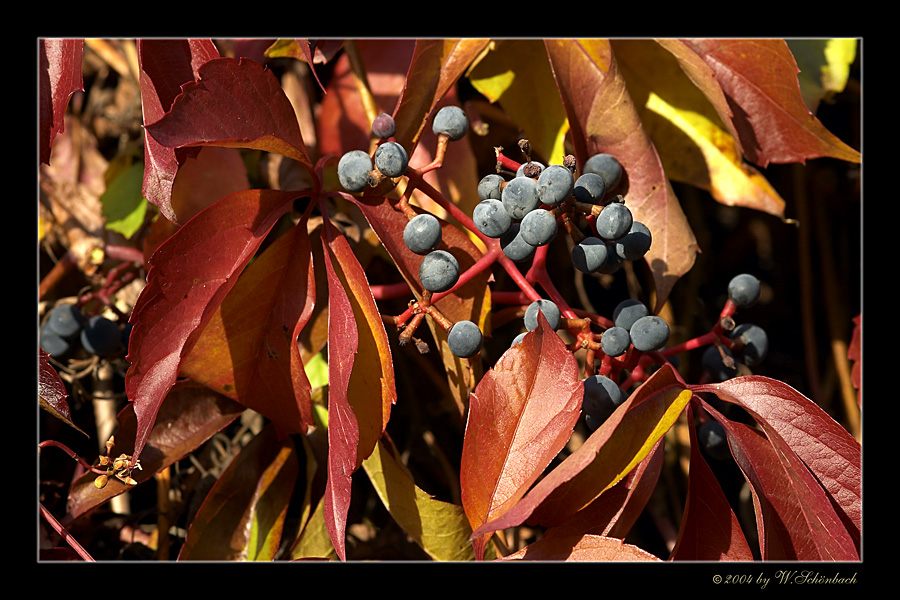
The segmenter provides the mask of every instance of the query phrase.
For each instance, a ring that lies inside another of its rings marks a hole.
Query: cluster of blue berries
[[[79,348],[90,354],[105,358],[110,358],[121,354],[127,349],[130,324],[122,326],[117,322],[100,315],[86,317],[75,304],[59,304],[50,310],[39,330],[39,344],[42,349],[56,359],[61,360],[75,357]]]
[[[721,382],[736,376],[739,371],[739,363],[751,368],[760,364],[768,354],[769,341],[765,329],[753,323],[736,324],[727,334],[732,341],[732,345],[715,344],[708,347],[702,356],[703,369],[715,380]],[[745,309],[754,305],[760,297],[761,291],[760,280],[751,274],[744,273],[736,276],[730,281],[727,289],[729,301],[733,303],[736,309]]]
[[[661,317],[651,314],[647,306],[638,300],[627,299],[620,302],[613,310],[613,326],[605,330],[600,339],[601,349],[605,355],[614,358],[624,355],[630,350],[642,352],[655,352],[663,349],[669,341],[670,331],[668,323]],[[625,399],[625,394],[618,384],[607,375],[597,374],[584,380],[583,414],[587,427],[592,431],[599,427]]]
[[[561,164],[546,165],[530,160],[522,164],[508,181],[498,173],[488,174],[480,180],[477,191],[480,201],[473,210],[473,220],[477,229],[485,236],[499,239],[504,255],[517,262],[526,261],[532,257],[537,247],[550,244],[563,224],[575,241],[572,256],[573,266],[585,273],[612,273],[618,270],[625,260],[639,260],[649,250],[652,240],[650,229],[634,219],[622,196],[612,194],[623,180],[623,167],[613,155],[598,153],[586,160],[582,174],[575,178],[575,158],[568,155]]]

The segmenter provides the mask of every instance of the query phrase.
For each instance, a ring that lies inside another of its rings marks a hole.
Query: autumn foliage
[[[117,496],[152,487],[248,414],[260,414],[264,423],[223,468],[176,545],[179,560],[354,560],[361,493],[370,496],[425,560],[747,561],[754,560],[859,561],[861,550],[861,446],[856,436],[860,401],[835,417],[792,384],[767,374],[764,366],[720,382],[698,375],[699,354],[725,337],[721,319],[752,320],[755,315],[708,297],[703,318],[674,331],[668,350],[611,362],[587,342],[608,326],[622,286],[666,317],[705,248],[676,189],[697,188],[723,208],[758,213],[788,228],[793,212],[764,173],[769,166],[824,161],[858,166],[861,154],[820,123],[798,83],[798,61],[784,40],[310,40],[225,41],[148,39],[134,43],[141,130],[127,166],[107,171],[106,189],[127,172],[137,199],[130,204],[105,196],[104,215],[118,237],[89,236],[75,267],[97,278],[120,264],[140,274],[141,290],[121,319],[131,326],[121,385],[126,399],[118,413],[112,457],[123,454],[134,485],[110,472],[105,487],[95,483],[105,464],[89,455],[67,491],[56,532],[77,531]],[[525,162],[514,141],[523,137],[547,165],[572,154],[580,165],[598,151],[616,155],[628,175],[624,201],[654,235],[645,259],[580,293],[573,270],[551,249],[540,250],[531,263],[515,264],[471,225],[477,183],[499,160]],[[59,182],[69,146],[71,98],[83,91],[84,39],[40,41],[40,157],[44,181]],[[392,115],[411,163],[409,174],[352,195],[337,183],[336,161],[350,149],[374,150],[371,121],[381,111]],[[425,294],[417,276],[421,258],[402,245],[409,210],[435,214],[464,276],[449,293]],[[673,460],[682,465],[685,491],[669,549],[644,548],[635,533],[656,493],[670,483]],[[582,419],[583,379],[603,368],[621,375],[626,399],[598,429],[586,433]],[[731,465],[752,497],[752,530],[696,435],[698,426],[713,419],[725,428]],[[507,334],[530,301],[553,298],[573,327],[557,333],[544,320],[512,348]],[[40,351],[41,407],[74,426],[60,375],[68,367]],[[446,325],[466,318],[486,333],[483,353],[462,360],[448,351]],[[447,144],[431,131],[431,117],[445,104],[465,107],[472,125],[465,139]],[[847,367],[859,392],[858,316]],[[42,443],[42,459],[68,460],[53,443]],[[440,467],[421,470],[422,453]]]

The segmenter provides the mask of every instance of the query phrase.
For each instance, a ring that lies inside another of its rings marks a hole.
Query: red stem
[[[40,513],[60,536],[86,561],[91,562],[95,562],[92,557],[59,522],[42,504],[39,504]]]

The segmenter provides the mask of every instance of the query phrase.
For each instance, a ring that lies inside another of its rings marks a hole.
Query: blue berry
[[[450,253],[444,250],[433,250],[425,256],[420,264],[419,273],[419,279],[425,289],[432,292],[443,292],[452,288],[459,279],[459,265],[457,259]]]
[[[649,315],[640,318],[634,322],[629,331],[634,348],[641,351],[656,351],[662,349],[668,341],[670,334],[670,330],[668,325],[664,319],[654,315]]]
[[[560,309],[553,301],[546,299],[541,299],[531,303],[526,310],[524,317],[524,323],[527,330],[531,331],[537,328],[538,324],[538,312],[543,313],[551,328],[555,330],[559,327],[562,315]]]
[[[408,153],[402,145],[396,142],[389,141],[379,145],[375,151],[373,159],[375,167],[384,175],[391,178],[398,177],[406,173],[408,169]]]
[[[479,352],[482,346],[483,340],[483,336],[477,324],[471,321],[463,320],[455,323],[451,328],[448,335],[448,345],[451,352],[456,356],[462,358],[468,358],[473,356]]]
[[[428,254],[432,250],[442,241],[442,231],[440,223],[434,215],[427,213],[423,213],[409,220],[403,231],[403,239],[406,246],[413,252],[420,255]]]
[[[516,262],[521,262],[530,259],[535,253],[536,247],[529,244],[523,239],[520,233],[520,223],[512,223],[510,228],[500,239],[500,245],[502,250],[507,257]]]
[[[460,139],[467,133],[469,124],[466,114],[459,106],[443,106],[436,114],[433,120],[432,129],[436,135],[444,134],[448,136],[451,141],[456,141]]]
[[[339,182],[343,188],[350,192],[358,192],[363,190],[367,185],[368,173],[373,170],[374,164],[371,157],[365,152],[361,150],[351,150],[344,154],[339,161],[337,171]]]
[[[373,120],[372,127],[373,134],[378,138],[383,139],[387,139],[393,136],[396,132],[396,123],[392,116],[386,113],[381,113]]]
[[[595,173],[583,173],[575,182],[573,188],[573,195],[577,201],[592,204],[601,204],[606,193],[606,187],[603,178]]]
[[[526,335],[527,335],[528,331],[519,334],[514,338],[510,345],[510,347],[512,347],[516,345],[521,343]]]
[[[615,250],[614,242],[608,242],[604,240],[607,248],[606,260],[596,269],[595,273],[612,274],[620,269],[624,262],[618,255]]]
[[[723,346],[718,346],[712,345],[705,350],[701,358],[701,363],[704,370],[717,382],[721,382],[731,378],[738,374],[738,370],[732,352]]]
[[[505,180],[498,174],[487,174],[479,182],[477,188],[477,192],[480,199],[484,200],[492,199],[501,200],[501,189]]]
[[[92,354],[103,357],[111,356],[122,349],[122,343],[121,332],[117,323],[100,315],[96,315],[89,318],[82,330],[80,336],[82,347]]]
[[[599,237],[608,240],[618,240],[627,234],[631,229],[633,222],[633,217],[631,211],[622,203],[618,203],[614,202],[606,205],[597,217],[595,223],[595,228]]]
[[[507,211],[513,219],[518,220],[522,219],[525,215],[534,210],[540,205],[540,199],[537,192],[537,183],[534,179],[526,177],[516,177],[506,184],[503,188],[501,194],[501,200]]]
[[[593,273],[600,269],[606,261],[609,253],[609,249],[606,243],[602,240],[596,237],[589,236],[584,239],[573,247],[571,255],[574,266],[580,271],[584,273]]]
[[[630,330],[633,324],[639,319],[650,314],[646,305],[637,300],[631,299],[627,299],[620,302],[613,311],[613,320],[615,326],[624,328],[626,330]]]
[[[39,339],[39,345],[43,350],[55,358],[61,358],[68,354],[72,348],[71,341],[63,337],[47,325],[40,328]]]
[[[522,164],[517,168],[516,177],[524,177],[537,178],[543,171],[546,166],[537,161],[529,161]]]
[[[555,206],[569,198],[572,194],[574,186],[574,177],[571,171],[567,168],[561,165],[550,165],[541,172],[537,180],[538,186],[538,194],[541,202],[546,205]]]
[[[747,308],[753,305],[758,300],[761,290],[760,282],[754,275],[744,273],[736,276],[728,283],[728,295],[739,308]]]
[[[762,362],[767,354],[769,345],[766,331],[762,327],[752,324],[740,324],[734,330],[730,332],[729,337],[739,342],[741,348],[733,348],[735,355],[740,358],[741,362],[749,367],[755,366]]]
[[[625,399],[625,395],[616,383],[608,377],[601,375],[595,375],[584,380],[584,392],[582,410],[587,427],[592,431],[597,429]]]
[[[631,344],[631,339],[628,330],[621,327],[611,327],[604,332],[601,337],[601,348],[606,356],[616,357],[625,353]]]
[[[712,457],[718,460],[726,459],[730,454],[727,441],[727,435],[723,426],[718,421],[712,420],[708,420],[700,425],[698,429],[698,441],[702,449]]]
[[[62,304],[54,307],[49,313],[45,322],[45,326],[64,339],[73,339],[79,334],[85,322],[85,318],[82,312],[75,305],[69,304]]]
[[[509,231],[512,225],[512,219],[500,200],[496,199],[486,199],[477,204],[473,211],[473,220],[477,229],[486,236],[492,238],[499,238]]]
[[[633,221],[629,232],[616,240],[616,253],[624,260],[637,260],[643,257],[650,248],[652,241],[652,236],[648,227],[641,222],[637,221]]]
[[[602,177],[604,181],[606,190],[611,192],[619,185],[623,173],[623,169],[619,161],[613,156],[608,154],[600,153],[592,156],[587,160],[582,171],[585,173],[593,173]]]
[[[558,226],[556,218],[554,214],[547,210],[541,209],[537,209],[530,212],[523,217],[520,224],[520,233],[525,242],[533,246],[542,246],[550,243],[556,235],[558,230]]]

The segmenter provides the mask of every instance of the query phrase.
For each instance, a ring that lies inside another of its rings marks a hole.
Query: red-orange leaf
[[[733,379],[722,383],[690,387],[695,392],[711,392],[721,399],[738,405],[749,411],[765,432],[778,452],[784,455],[797,456],[813,474],[858,548],[861,528],[861,445],[855,438],[816,404],[783,382],[759,376],[748,376]]]
[[[237,279],[277,220],[292,206],[296,193],[268,190],[248,190],[227,196],[196,215],[163,243],[148,261],[148,281],[135,304],[130,318],[133,328],[130,335],[128,359],[131,363],[125,382],[127,397],[133,402],[138,424],[134,454],[139,457],[161,404],[176,379],[181,363]]]
[[[506,352],[492,369],[482,379],[470,397],[469,412],[461,459],[461,498],[464,509],[473,529],[502,515],[520,499],[567,442],[579,416],[583,393],[576,362],[560,338],[541,315],[539,327],[527,335],[523,341]],[[475,557],[482,557],[487,535],[475,539]]]
[[[298,457],[291,438],[280,438],[271,425],[255,436],[218,478],[192,521],[177,560],[245,561],[250,560],[273,560],[279,545],[287,510],[299,471]]]
[[[209,145],[217,146],[251,148],[282,154],[297,161],[309,169],[313,168],[304,143],[294,109],[276,77],[257,62],[247,59],[218,58],[208,61],[200,67],[198,81],[185,84],[182,92],[175,100],[170,111],[158,121],[146,125],[146,131],[163,146],[173,148]]]
[[[421,39],[416,41],[414,53],[407,76],[407,85],[404,89],[394,116],[397,124],[396,140],[408,148],[414,148],[425,126],[429,122],[426,118],[490,41],[485,39]]]
[[[594,535],[576,535],[567,537],[558,536],[542,539],[525,547],[521,550],[500,560],[509,561],[519,560],[564,561],[612,562],[619,561],[628,562],[659,561],[660,559],[652,554],[620,539]]]
[[[303,432],[312,421],[310,402],[310,384],[306,377],[296,340],[312,313],[315,297],[315,281],[309,237],[304,221],[278,238],[244,270],[235,286],[215,313],[182,365],[181,375],[202,383],[240,402],[274,421],[281,432],[286,434]]]
[[[622,479],[650,453],[686,405],[690,395],[676,379],[672,368],[668,364],[656,372],[639,388],[576,450],[532,488],[527,495],[505,513],[475,529],[474,537],[521,524],[526,521],[551,527],[560,523],[586,506],[597,497]]]
[[[627,177],[621,191],[635,218],[648,226],[653,233],[653,243],[645,258],[652,271],[657,295],[657,307],[664,303],[676,281],[693,266],[698,250],[698,244],[665,174],[654,146],[644,129],[617,65],[608,40],[546,40],[547,50],[569,120],[576,157],[581,166],[592,153],[604,152],[616,156],[623,165]]]
[[[739,133],[744,153],[748,160],[764,168],[770,163],[805,162],[808,158],[829,157],[860,163],[860,154],[827,130],[811,112],[803,101],[797,76],[799,70],[787,43],[780,39],[694,39],[683,41],[710,66],[733,108],[735,127]]]
[[[238,418],[246,410],[243,406],[199,384],[184,380],[172,389],[161,406],[141,459],[141,470],[134,470],[131,475],[139,484],[153,478],[154,474],[191,454],[218,432]],[[113,497],[126,491],[127,487],[116,478],[111,478],[105,488],[99,490],[94,484],[95,473],[87,473],[74,482],[67,502],[68,520],[73,520],[108,501]],[[132,454],[138,426],[132,404],[128,404],[117,416],[118,427],[115,433],[114,456],[121,453]]]
[[[688,411],[691,440],[690,449],[690,462],[688,492],[677,541],[671,555],[671,560],[716,561],[734,560],[739,561],[752,561],[754,557],[744,536],[738,520],[712,471],[701,454],[693,425],[694,421],[692,412]]]
[[[754,497],[762,560],[840,561],[859,561],[859,555],[851,538],[817,480],[791,450],[779,438],[769,438],[758,430],[738,422],[728,420],[709,408],[712,414],[725,428],[732,454],[746,477]]]

